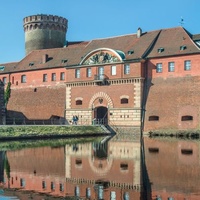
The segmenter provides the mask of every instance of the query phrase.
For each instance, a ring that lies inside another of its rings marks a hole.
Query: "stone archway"
[[[92,119],[94,120],[96,120],[92,122],[94,123],[101,124],[108,124],[109,118],[109,108],[113,108],[113,104],[112,100],[109,96],[109,95],[103,92],[99,92],[94,95],[93,96],[91,99],[89,103],[89,107],[92,111]]]
[[[113,102],[109,95],[104,92],[99,92],[95,94],[95,96],[94,94],[90,100],[89,104],[89,108],[92,109],[99,106],[103,106],[111,108],[113,108],[114,104],[113,106]],[[105,99],[106,102],[101,102],[101,98],[103,100]],[[95,100],[99,99],[99,101],[98,102]]]

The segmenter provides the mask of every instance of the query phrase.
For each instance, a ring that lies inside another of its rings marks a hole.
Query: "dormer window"
[[[65,59],[64,59],[60,62],[63,64],[67,62],[69,60]]]
[[[180,46],[180,50],[182,51],[186,49],[188,47],[184,45],[182,46]]]
[[[29,64],[30,67],[34,65],[34,62],[32,62],[30,63]]]
[[[129,50],[127,53],[129,54],[127,55],[130,55],[134,53],[134,51],[133,50]]]
[[[162,48],[158,48],[158,53],[160,53],[164,52],[164,48],[160,47]]]
[[[0,71],[4,71],[5,67],[6,66],[0,66]]]

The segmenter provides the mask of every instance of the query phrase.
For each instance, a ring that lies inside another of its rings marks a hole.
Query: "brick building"
[[[200,36],[191,34],[182,27],[178,27],[145,32],[139,27],[135,34],[130,34],[114,37],[86,41],[66,42],[65,37],[67,29],[67,20],[61,17],[49,15],[35,15],[24,18],[26,56],[20,62],[0,64],[5,68],[0,73],[0,78],[5,84],[11,81],[11,96],[7,105],[7,123],[62,123],[69,124],[73,115],[79,116],[79,125],[91,124],[94,122],[107,123],[113,126],[125,126],[129,127],[140,128],[146,132],[158,129],[199,129],[199,111],[200,107],[199,98],[199,74],[198,65],[200,57],[200,53],[199,44]]]

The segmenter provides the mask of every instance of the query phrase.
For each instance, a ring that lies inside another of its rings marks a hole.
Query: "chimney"
[[[44,54],[42,57],[42,62],[43,64],[47,62],[48,58],[48,54]]]
[[[140,28],[138,28],[137,33],[137,38],[140,38],[142,34],[142,29]]]

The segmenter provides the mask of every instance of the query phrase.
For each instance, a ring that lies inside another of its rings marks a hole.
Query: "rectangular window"
[[[51,190],[54,191],[55,190],[55,186],[54,182],[51,182]]]
[[[187,71],[191,70],[191,61],[190,60],[186,60],[184,63],[184,70]]]
[[[111,66],[111,75],[116,75],[116,66]]]
[[[60,183],[60,187],[59,187],[61,192],[64,191],[64,184]]]
[[[156,71],[157,73],[161,73],[162,71],[162,63],[157,63],[156,66]]]
[[[91,68],[87,68],[87,77],[91,77],[92,73],[91,72]]]
[[[56,81],[56,73],[52,73],[52,81]]]
[[[43,82],[47,82],[47,74],[43,74]]]
[[[174,72],[175,71],[174,62],[169,62],[168,65],[168,71],[170,72]]]
[[[60,80],[65,80],[65,74],[66,73],[62,72],[60,74]]]
[[[125,64],[124,67],[124,74],[130,74],[130,65],[129,64]]]
[[[42,181],[42,188],[45,189],[46,189],[46,182],[44,181]]]
[[[5,85],[7,82],[7,78],[5,77],[3,77],[3,80],[2,80]]]
[[[80,78],[80,69],[76,69],[75,72],[75,78]]]
[[[25,187],[25,179],[21,178],[20,181],[20,185],[21,187]]]
[[[22,75],[21,78],[21,83],[26,83],[26,75]]]

